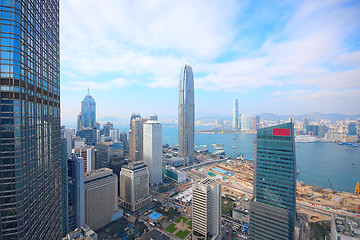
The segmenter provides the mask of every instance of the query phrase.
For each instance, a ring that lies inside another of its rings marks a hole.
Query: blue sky
[[[62,119],[64,124],[76,123],[76,116],[80,110],[80,103],[89,89],[97,104],[97,117],[102,118],[107,116],[128,119],[133,112],[141,113],[144,117],[156,112],[161,119],[177,118],[178,78],[181,66],[189,62],[193,67],[195,79],[195,107],[198,114],[207,114],[231,115],[233,98],[239,98],[239,112],[254,114],[269,112],[276,114],[302,114],[309,112],[360,114],[360,1],[321,0],[299,1],[230,1],[174,1],[156,0],[148,1],[88,0],[62,0],[60,13],[61,57],[61,89]]]

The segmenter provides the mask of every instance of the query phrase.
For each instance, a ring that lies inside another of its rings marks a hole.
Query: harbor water
[[[334,189],[339,191],[354,192],[356,182],[360,182],[360,147],[356,147],[341,145],[334,143],[325,143],[321,142],[307,143],[299,143],[295,143],[296,149],[296,155],[297,169],[299,170],[298,179],[299,180],[308,184],[320,187],[330,188],[330,181]],[[224,149],[226,155],[243,153],[244,157],[253,159],[254,147],[253,141],[257,134],[248,134],[218,133],[214,134],[206,133],[195,133],[195,145],[201,147],[200,145],[206,145],[210,152],[218,151],[211,146],[213,144],[223,144],[222,148]],[[163,127],[163,143],[167,143],[171,146],[177,144],[177,128]]]

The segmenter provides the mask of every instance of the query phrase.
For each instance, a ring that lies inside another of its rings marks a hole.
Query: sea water
[[[307,143],[299,143],[295,143],[297,168],[300,172],[297,176],[298,180],[302,181],[308,184],[322,187],[331,188],[330,183],[334,189],[339,191],[354,192],[355,187],[357,182],[360,182],[360,147],[356,147],[341,145],[334,143],[325,143],[321,142]],[[226,155],[237,154],[242,153],[245,158],[253,159],[254,147],[254,139],[257,134],[214,133],[195,133],[195,145],[202,149],[201,145],[206,145],[210,152],[218,151],[211,146],[213,144],[223,144],[222,148],[224,149]],[[178,141],[177,128],[163,127],[163,143],[167,143],[171,146],[176,145]]]

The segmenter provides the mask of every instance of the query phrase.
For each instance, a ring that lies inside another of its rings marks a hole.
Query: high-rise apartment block
[[[37,1],[14,0],[0,2],[1,40],[0,44],[1,58],[0,83],[1,109],[1,151],[0,160],[1,164],[0,175],[1,186],[0,190],[1,202],[0,214],[1,218],[0,231],[0,239],[60,239],[62,230],[61,222],[61,170],[60,147],[60,72],[59,13],[59,1]]]
[[[108,224],[122,216],[122,211],[118,207],[118,198],[117,187],[118,181],[117,176],[113,173],[111,169],[106,168],[102,168],[89,172],[85,174],[84,184],[85,190],[85,224],[91,228],[96,230]]]
[[[83,101],[81,103],[81,129],[88,127],[96,128],[96,105],[95,101],[92,96],[88,93],[85,97]]]
[[[160,122],[149,120],[143,124],[143,159],[145,163],[148,167],[149,173],[149,177],[150,185],[156,185],[162,182],[162,127]]]
[[[294,228],[296,216],[296,169],[293,122],[290,122],[270,127],[259,129],[255,140],[254,169],[254,182],[253,193],[254,199],[250,205],[250,219],[251,231],[250,239],[262,240],[281,239],[285,240],[294,239]]]
[[[239,115],[238,108],[238,99],[234,99],[233,113],[232,128],[235,130],[239,129],[238,128],[238,119]]]
[[[193,184],[193,192],[192,215],[192,239],[203,240],[209,239],[209,238],[218,240],[222,239],[221,214],[221,183],[213,179],[204,179],[206,180],[201,180]]]
[[[143,161],[138,161],[136,162],[132,162],[127,165],[122,167],[120,174],[120,197],[121,205],[125,208],[131,211],[136,211],[151,202],[151,197],[149,194],[149,174],[148,169],[146,165]]]
[[[191,66],[186,64],[182,68],[180,73],[179,88],[179,95],[178,118],[178,146],[179,156],[185,159],[185,164],[191,164],[194,160],[194,124],[195,120],[194,89],[194,84],[193,71]]]
[[[143,119],[137,118],[132,120],[131,128],[129,132],[129,150],[130,160],[136,162],[134,161],[139,161],[143,159],[143,125],[147,120],[148,119]]]
[[[85,212],[84,177],[84,160],[79,153],[74,153],[69,156],[68,161],[68,206],[69,228],[70,232],[76,228],[79,228],[85,224]]]

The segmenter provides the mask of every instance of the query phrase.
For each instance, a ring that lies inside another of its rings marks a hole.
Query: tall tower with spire
[[[194,160],[194,124],[195,118],[194,107],[194,86],[193,71],[190,65],[187,64],[182,67],[180,74],[179,86],[179,90],[178,123],[178,144],[179,156],[185,158],[185,164],[191,164]]]
[[[95,101],[91,95],[90,96],[89,89],[88,88],[88,93],[85,97],[84,99],[81,103],[81,129],[88,127],[96,127],[96,105]]]

